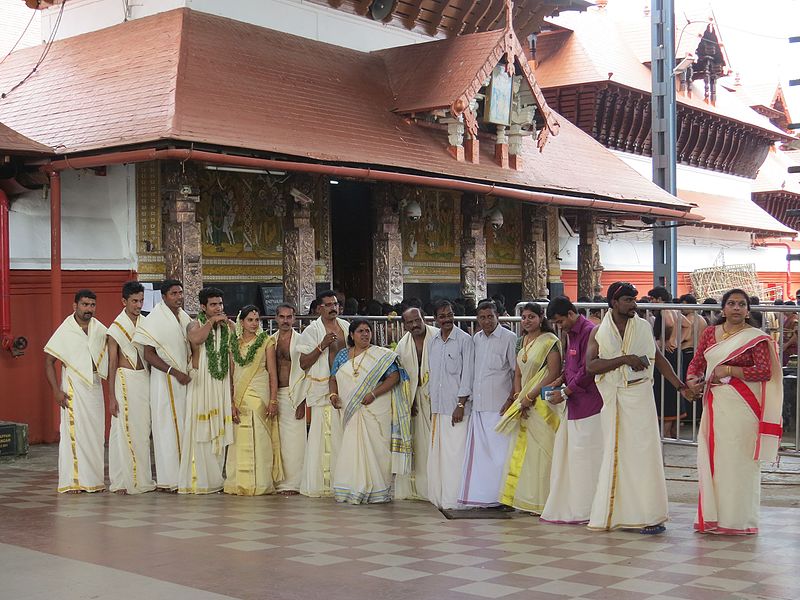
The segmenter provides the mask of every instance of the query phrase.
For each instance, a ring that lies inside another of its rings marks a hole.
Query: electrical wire
[[[63,0],[57,17],[49,38],[45,44],[42,53],[36,63],[28,74],[8,91],[0,94],[0,100],[4,100],[13,92],[20,87],[31,77],[37,72],[38,68],[44,61],[49,53],[60,25],[67,0]]]
[[[36,10],[33,10],[30,19],[17,40],[5,56],[0,61],[0,66],[10,56],[22,40],[27,32],[33,20],[36,15]]]

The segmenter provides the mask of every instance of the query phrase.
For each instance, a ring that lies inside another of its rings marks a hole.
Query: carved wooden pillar
[[[546,245],[545,224],[540,214],[543,210],[532,205],[523,205],[522,288],[522,300],[530,300],[548,297],[547,281],[548,271]]]
[[[464,138],[465,129],[463,120],[463,116],[459,115],[457,118],[451,115],[439,120],[447,125],[448,133],[448,151],[457,161],[464,161],[465,157]]]
[[[471,299],[476,303],[487,297],[486,272],[486,243],[484,227],[485,223],[483,213],[484,204],[482,198],[472,194],[463,194],[461,200],[462,226],[460,276],[461,294],[464,299]]]
[[[546,210],[546,223],[545,232],[547,259],[547,285],[551,298],[563,294],[563,283],[561,279],[561,272],[559,250],[559,226],[560,220],[559,209],[556,207],[548,207]]]
[[[495,160],[500,167],[505,168],[509,168],[509,157],[508,138],[505,125],[497,125],[496,128],[495,155]]]
[[[176,164],[165,164],[164,169],[162,196],[164,198],[167,217],[164,232],[164,253],[166,278],[179,280],[183,283],[184,299],[184,309],[191,314],[200,311],[198,295],[203,286],[202,261],[202,242],[200,226],[196,217],[196,205],[199,200],[199,187],[189,167],[185,172]]]
[[[396,204],[391,197],[391,188],[387,185],[375,186],[375,219],[376,227],[373,245],[373,296],[377,301],[393,304],[401,302],[403,295],[403,263],[402,240],[400,229],[400,213]]]
[[[320,185],[327,185],[327,180],[305,176],[294,178],[287,189],[287,213],[285,219],[283,241],[283,295],[285,301],[294,305],[299,312],[303,314],[315,296],[315,234],[311,219],[311,206],[320,196]]]
[[[596,219],[594,214],[589,212],[581,212],[578,217],[579,229],[578,262],[578,296],[592,297],[596,294],[601,293],[601,276],[603,268],[600,262],[596,228]]]

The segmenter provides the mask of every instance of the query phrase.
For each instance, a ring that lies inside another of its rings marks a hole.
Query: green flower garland
[[[213,327],[205,342],[209,371],[212,377],[217,380],[223,380],[228,373],[229,363],[228,352],[223,353],[222,349],[229,350],[229,325],[225,323],[220,332],[220,340],[219,351],[215,346],[215,339]],[[203,325],[207,323],[207,318],[205,314],[200,312],[197,317],[199,322]]]
[[[265,331],[263,331],[255,336],[255,340],[251,345],[244,357],[241,354],[239,344],[239,338],[235,336],[230,339],[230,349],[235,363],[242,367],[246,366],[252,362],[256,353],[265,342],[269,334]]]

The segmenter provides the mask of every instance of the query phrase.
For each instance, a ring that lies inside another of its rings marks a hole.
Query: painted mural
[[[426,283],[459,280],[459,267],[461,220],[459,195],[438,190],[422,190],[409,197],[409,201],[415,201],[419,203],[421,211],[421,217],[415,221],[405,218],[401,218],[401,230],[403,247],[404,281],[411,283]]]
[[[497,208],[503,213],[503,226],[497,229],[488,224],[485,228],[487,255],[487,280],[491,282],[519,282],[521,278],[522,244],[522,203],[513,200],[501,198],[488,198],[486,207],[487,212]]]

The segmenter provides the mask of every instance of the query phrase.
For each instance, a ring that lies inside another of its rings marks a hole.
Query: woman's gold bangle
[[[731,374],[731,367],[729,366],[726,367],[727,371],[726,372],[729,377]]]

